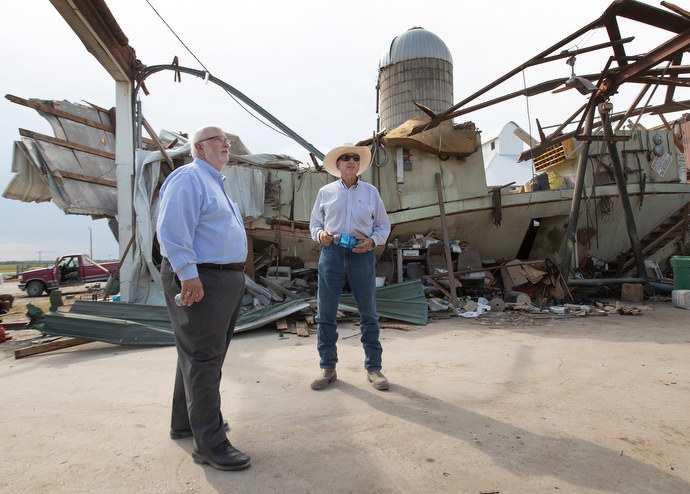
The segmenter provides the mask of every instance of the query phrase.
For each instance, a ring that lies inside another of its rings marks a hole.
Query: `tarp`
[[[428,120],[428,116],[420,116],[407,121],[391,131],[381,139],[385,146],[405,146],[417,148],[439,156],[455,156],[464,157],[472,154],[480,148],[477,139],[477,132],[473,130],[455,130],[452,123],[448,121],[444,122],[437,127],[415,135],[409,135],[413,127]]]
[[[300,168],[301,162],[287,155],[279,154],[262,153],[260,154],[256,154],[236,155],[230,154],[228,158],[230,163],[236,162],[240,164],[248,164],[258,166],[265,168],[278,168],[296,170]],[[308,168],[304,168],[305,172]]]

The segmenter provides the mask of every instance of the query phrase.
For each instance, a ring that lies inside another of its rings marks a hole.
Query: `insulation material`
[[[473,130],[457,130],[450,121],[444,122],[437,127],[415,135],[409,135],[413,127],[429,120],[427,116],[410,119],[383,137],[382,142],[387,146],[400,146],[413,147],[440,156],[451,156],[464,157],[472,154],[479,149],[477,132]]]

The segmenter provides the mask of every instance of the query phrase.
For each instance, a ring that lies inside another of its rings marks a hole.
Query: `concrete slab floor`
[[[222,387],[223,411],[232,428],[228,439],[254,460],[247,470],[226,473],[192,461],[190,438],[174,441],[169,438],[169,414],[176,355],[174,348],[133,348],[94,343],[17,360],[9,358],[0,361],[0,469],[0,493],[206,493],[225,492],[268,493],[480,493],[690,493],[690,357],[689,311],[658,302],[640,316],[528,319],[516,323],[504,317],[458,318],[431,322],[425,327],[410,326],[410,330],[383,329],[384,371],[392,384],[388,392],[377,391],[367,382],[356,325],[342,325],[337,380],[322,391],[311,391],[309,384],[319,371],[315,335],[303,339],[291,334],[280,340],[275,330],[258,330],[235,335],[225,364]]]

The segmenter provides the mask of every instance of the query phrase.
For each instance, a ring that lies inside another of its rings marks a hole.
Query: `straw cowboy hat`
[[[324,169],[330,174],[336,177],[340,177],[341,173],[337,168],[337,161],[340,156],[347,154],[356,154],[360,156],[360,167],[357,176],[361,175],[369,166],[371,161],[371,152],[369,148],[364,146],[356,146],[351,143],[345,143],[343,146],[337,147],[330,151],[325,157],[323,161]]]

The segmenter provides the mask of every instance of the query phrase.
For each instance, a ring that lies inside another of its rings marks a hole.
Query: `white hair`
[[[201,140],[207,129],[212,128],[220,130],[220,127],[214,126],[206,126],[195,130],[190,141],[191,150],[190,148],[191,156],[194,158],[198,157],[198,153],[195,144],[200,140]]]

